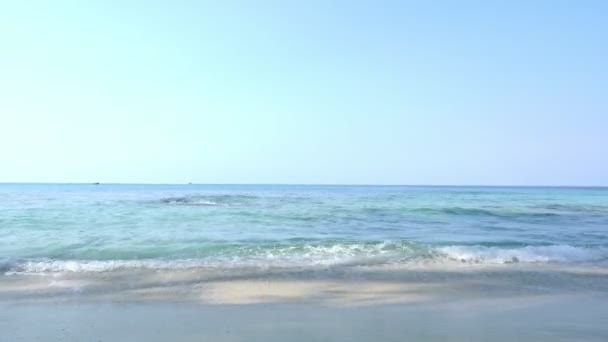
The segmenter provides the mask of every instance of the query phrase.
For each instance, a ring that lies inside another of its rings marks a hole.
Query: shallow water
[[[351,265],[445,263],[499,264],[510,263],[608,265],[608,188],[456,187],[358,186],[232,185],[118,185],[0,184],[0,269],[6,274],[63,271],[103,271],[130,268],[173,269],[200,267],[233,268],[251,267],[255,268],[276,267],[291,268]]]

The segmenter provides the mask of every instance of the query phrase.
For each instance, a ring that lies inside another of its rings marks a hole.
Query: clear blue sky
[[[608,1],[523,1],[132,1],[17,1],[0,4],[0,182],[280,183],[608,185]]]

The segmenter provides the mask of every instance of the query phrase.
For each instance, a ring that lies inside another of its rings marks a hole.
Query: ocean
[[[78,184],[0,184],[0,270],[4,275],[64,272],[106,272],[135,269],[163,270],[207,268],[220,269],[318,269],[383,265],[462,265],[559,264],[591,267],[608,265],[608,188],[538,187],[370,186],[278,185],[174,185]]]

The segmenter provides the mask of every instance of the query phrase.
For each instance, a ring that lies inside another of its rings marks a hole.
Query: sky
[[[532,185],[608,185],[608,1],[178,1],[6,1],[0,7],[0,182],[241,183],[344,184]]]

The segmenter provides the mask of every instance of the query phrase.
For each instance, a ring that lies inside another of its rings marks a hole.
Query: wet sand
[[[321,270],[240,270],[122,271],[103,273],[71,273],[40,275],[0,275],[0,330],[6,341],[247,341],[253,340],[290,341],[401,341],[406,340],[427,341],[509,341],[514,340],[543,341],[605,341],[608,336],[608,268],[525,265],[475,266],[467,265],[460,267],[345,267]]]

